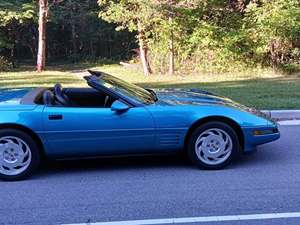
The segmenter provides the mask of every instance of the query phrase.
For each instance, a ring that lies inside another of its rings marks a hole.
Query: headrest
[[[54,105],[54,101],[55,101],[54,95],[50,90],[46,90],[45,92],[44,90],[43,97],[43,103],[46,105],[50,106]]]
[[[54,93],[61,94],[62,92],[62,85],[58,83],[56,85],[55,83],[54,89]]]

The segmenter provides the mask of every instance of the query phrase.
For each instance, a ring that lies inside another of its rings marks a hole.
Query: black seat
[[[64,92],[62,88],[61,84],[57,83],[59,84],[55,84],[54,88],[54,92],[56,100],[62,105],[67,106],[73,106],[77,105],[73,103],[70,99]]]
[[[55,99],[54,95],[50,90],[46,90],[45,92],[44,90],[43,97],[43,103],[48,106],[53,106],[55,103]]]

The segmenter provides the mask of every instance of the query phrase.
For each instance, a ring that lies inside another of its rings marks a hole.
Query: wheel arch
[[[44,146],[40,137],[31,129],[23,125],[11,123],[3,123],[5,124],[0,124],[0,130],[5,129],[14,129],[22,131],[30,135],[38,146],[38,148],[40,152],[42,157],[46,156],[45,155],[45,151]]]
[[[196,128],[208,122],[222,122],[228,125],[234,129],[238,137],[239,141],[240,149],[243,150],[244,148],[244,135],[242,130],[238,123],[232,119],[222,116],[209,116],[200,119],[193,123],[191,127],[189,128],[185,137],[184,144],[185,148],[186,147],[189,140],[189,139]]]

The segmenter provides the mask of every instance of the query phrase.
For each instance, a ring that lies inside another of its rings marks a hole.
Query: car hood
[[[244,108],[245,106],[242,105],[235,102],[228,98],[216,95],[212,93],[208,92],[198,89],[158,89],[156,91],[158,99],[158,104],[177,105],[197,105],[210,104],[227,105]]]
[[[230,107],[235,108],[241,111],[245,111],[254,115],[262,117],[269,120],[273,120],[269,116],[256,109],[245,106],[225,97],[219,96],[215,94],[199,89],[157,89],[156,92],[158,100],[155,104],[162,105],[217,105]]]

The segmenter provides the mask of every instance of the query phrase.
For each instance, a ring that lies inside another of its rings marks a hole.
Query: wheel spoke
[[[206,137],[202,137],[202,138],[200,138],[199,140],[197,140],[196,145],[197,147],[200,147],[201,145],[203,145],[203,141],[206,139]],[[199,146],[200,145],[200,146]]]
[[[18,144],[17,144],[19,148],[19,150],[23,151],[23,146],[21,142],[19,141],[18,140]]]
[[[208,157],[208,156],[204,154],[203,157],[205,160],[210,161],[211,161]]]
[[[4,166],[10,169],[11,170],[13,170],[15,166],[16,167],[17,166],[16,163],[3,163],[3,167]]]
[[[26,161],[24,162],[20,161],[17,166],[22,166],[20,167],[27,165],[29,163]]]
[[[213,131],[208,131],[207,134],[211,135],[215,135]]]
[[[2,154],[5,148],[5,144],[0,144],[0,154]]]

